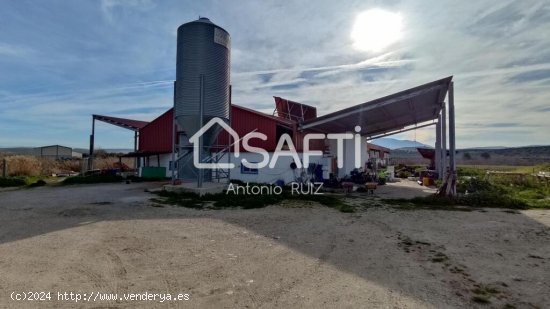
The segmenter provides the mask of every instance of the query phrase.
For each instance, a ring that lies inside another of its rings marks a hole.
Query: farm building
[[[44,158],[57,159],[68,159],[73,158],[73,152],[72,148],[59,145],[51,145],[49,146],[45,146],[34,148],[33,151],[34,155],[40,157]]]
[[[367,143],[367,147],[368,155],[369,159],[376,161],[375,163],[385,166],[389,164],[390,154],[390,149],[382,146],[376,145],[371,143]]]
[[[380,164],[386,164],[389,156],[390,149],[365,142],[390,133],[397,133],[429,125],[435,125],[434,119],[440,112],[442,103],[452,78],[446,78],[382,98],[323,116],[317,118],[317,111],[315,107],[276,97],[274,114],[263,113],[232,103],[230,123],[232,129],[241,137],[253,132],[259,132],[268,136],[267,140],[254,139],[249,142],[251,146],[263,148],[272,156],[276,149],[277,142],[282,134],[289,134],[301,160],[304,152],[303,137],[305,133],[321,133],[325,134],[353,132],[356,125],[361,125],[361,162],[366,163],[368,159]],[[232,146],[229,152],[229,158],[224,155],[220,161],[228,160],[236,165],[230,172],[230,178],[249,182],[272,183],[278,180],[290,182],[301,176],[305,169],[314,168],[318,178],[326,179],[332,174],[339,177],[347,176],[355,167],[353,156],[353,140],[344,140],[344,168],[338,168],[336,163],[338,155],[335,140],[311,140],[309,146],[310,151],[320,151],[322,155],[312,156],[313,167],[309,166],[300,171],[291,168],[292,157],[281,157],[274,168],[258,169],[249,169],[239,163],[242,157],[253,163],[262,159],[258,153],[250,153],[242,150],[238,159],[234,155]],[[144,122],[128,119],[94,115],[95,120],[104,121],[136,132],[135,151],[126,156],[137,158],[141,169],[149,167],[162,167],[166,177],[171,177],[173,142],[177,142],[178,126],[174,124],[174,114],[172,108],[150,122]],[[226,145],[229,135],[223,131],[217,138],[216,145]],[[221,150],[214,145],[211,151],[214,153]]]
[[[449,99],[449,144],[454,155],[454,106],[452,76],[441,79],[384,97],[319,116],[316,107],[274,96],[275,106],[273,114],[266,114],[232,103],[230,79],[230,57],[231,39],[228,32],[204,17],[179,26],[177,34],[176,77],[174,84],[173,107],[151,122],[146,122],[93,114],[92,133],[90,137],[90,167],[93,167],[94,131],[96,120],[105,122],[134,131],[134,151],[127,156],[135,157],[140,176],[171,176],[173,182],[196,183],[197,188],[201,188],[203,183],[233,179],[249,182],[266,183],[321,181],[334,177],[341,178],[351,175],[354,170],[365,167],[370,159],[381,164],[387,156],[386,150],[374,146],[368,147],[366,142],[373,139],[433,125],[436,129],[436,148],[435,152],[437,175],[444,175],[439,171],[446,171],[446,159],[443,154],[447,147],[446,106],[445,98]],[[454,156],[449,159],[450,173],[454,177]]]

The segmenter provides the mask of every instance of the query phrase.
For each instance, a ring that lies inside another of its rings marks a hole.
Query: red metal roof
[[[137,131],[147,125],[150,122],[128,119],[124,118],[120,118],[108,116],[100,115],[92,115],[95,120],[103,121],[104,122],[117,126],[135,131]]]
[[[367,143],[367,148],[370,150],[375,150],[389,153],[390,151],[390,149],[385,147],[370,143]]]
[[[233,104],[231,109],[246,111],[250,113],[252,113],[261,117],[268,118],[282,124],[288,125],[292,125],[296,122],[291,120],[278,117],[257,111],[252,109],[237,105]]]

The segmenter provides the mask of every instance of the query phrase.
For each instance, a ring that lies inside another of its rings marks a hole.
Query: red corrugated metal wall
[[[293,141],[297,151],[302,151],[303,147],[303,133],[296,130],[296,126],[291,123],[282,122],[276,118],[270,115],[264,114],[234,105],[231,107],[232,127],[238,134],[241,137],[255,130],[266,135],[268,140],[264,141],[256,138],[250,140],[250,146],[262,148],[269,152],[273,152],[277,144],[277,124],[293,128]],[[172,129],[173,109],[170,109],[140,130],[139,137],[139,151],[147,153],[168,153],[172,152],[172,138],[171,133]],[[324,150],[324,141],[320,140],[312,140],[310,143],[310,150]],[[218,139],[218,145],[227,145],[228,133],[222,130]],[[241,144],[241,151],[244,151]]]
[[[309,131],[309,130],[302,132],[298,130],[296,130],[294,134],[294,139],[293,141],[298,152],[302,152],[304,147],[303,146],[303,140],[305,135],[309,133],[318,133],[320,132]],[[317,139],[313,139],[309,141],[309,150],[312,151],[317,151],[315,150],[324,151],[325,149],[325,140]]]
[[[264,115],[233,105],[231,110],[232,124],[233,128],[241,137],[252,131],[260,132],[266,134],[268,138],[266,141],[255,139],[250,140],[250,146],[260,147],[268,151],[273,151],[277,145],[276,136],[276,130],[277,120],[269,115]],[[139,152],[168,153],[172,152],[172,139],[171,135],[173,114],[173,109],[170,109],[162,115],[140,130],[139,137]],[[228,134],[223,130],[218,139],[218,144],[223,145],[227,145]]]
[[[172,152],[172,135],[171,135],[173,123],[173,109],[170,109],[140,130],[139,135],[139,152],[166,153]]]
[[[256,138],[250,140],[249,145],[255,147],[260,147],[269,152],[274,151],[277,143],[276,138],[276,129],[277,121],[267,115],[263,115],[248,110],[235,105],[233,105],[231,109],[232,127],[238,134],[241,137],[245,136],[246,134],[255,130],[266,135],[268,140],[264,141]],[[223,130],[218,139],[218,143],[221,145],[227,145],[228,137],[228,133]],[[241,146],[240,149],[243,151]]]

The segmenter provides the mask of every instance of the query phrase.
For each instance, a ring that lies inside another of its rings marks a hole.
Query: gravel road
[[[498,209],[475,211],[398,210],[387,206],[365,207],[359,212],[346,214],[309,202],[289,202],[261,209],[196,210],[169,206],[159,207],[150,201],[153,196],[143,189],[159,186],[157,183],[46,187],[0,192],[0,307],[167,308],[460,308],[468,307],[502,308],[507,304],[519,308],[550,308],[550,210],[532,210],[513,213]],[[120,299],[131,294],[189,294],[189,301],[133,301]],[[58,299],[58,292],[71,292],[96,296],[100,293],[117,293],[117,301],[82,300],[78,302]],[[51,291],[51,301],[14,301],[12,292],[35,292]],[[361,203],[369,206],[369,199]]]

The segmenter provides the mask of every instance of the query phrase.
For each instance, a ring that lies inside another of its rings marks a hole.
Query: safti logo
[[[265,134],[258,132],[250,132],[241,138],[227,123],[220,118],[214,117],[188,140],[194,145],[193,156],[193,162],[195,167],[199,169],[220,169],[235,168],[235,163],[207,163],[199,162],[199,156],[200,152],[199,141],[200,137],[205,133],[213,126],[217,124],[230,134],[236,142],[231,145],[235,148],[233,154],[237,159],[240,154],[240,143],[242,140],[242,148],[248,152],[259,154],[264,158],[259,163],[250,163],[245,158],[241,159],[241,163],[248,168],[264,168],[267,166],[274,168],[279,157],[292,157],[298,168],[309,165],[311,156],[323,156],[323,151],[309,149],[309,142],[312,140],[323,140],[325,139],[336,140],[336,148],[337,164],[338,168],[343,168],[344,164],[343,160],[344,154],[344,140],[354,140],[354,149],[355,167],[358,168],[362,167],[361,156],[361,135],[356,133],[338,133],[334,134],[312,133],[305,135],[303,141],[303,163],[300,158],[292,141],[291,136],[285,133],[280,138],[271,158],[269,154],[266,150],[258,147],[250,146],[249,141],[255,138],[265,141],[269,138]],[[356,125],[355,132],[361,132],[361,127]],[[288,150],[283,150],[286,143]]]
[[[199,138],[204,134],[213,126],[217,123],[219,125],[232,136],[234,140],[239,141],[239,135],[225,122],[220,118],[216,117],[213,118],[205,125],[192,136],[189,140],[194,145],[193,156],[193,162],[195,167],[199,169],[217,169],[221,168],[225,169],[229,168],[233,168],[236,166],[232,163],[205,163],[199,162],[200,149],[199,142]],[[234,153],[235,157],[239,157],[239,142],[233,145],[235,150]]]

